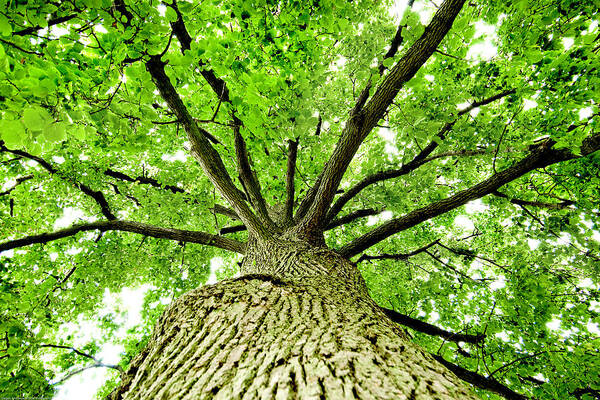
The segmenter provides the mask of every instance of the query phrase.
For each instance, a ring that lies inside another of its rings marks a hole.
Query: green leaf
[[[383,66],[387,68],[391,67],[394,63],[394,59],[392,58],[387,58],[382,61]]]
[[[8,19],[2,14],[0,14],[0,35],[3,36],[10,36],[12,33],[12,28],[10,23]]]
[[[165,17],[171,22],[175,22],[178,18],[176,11],[171,7],[167,7]]]
[[[0,120],[0,137],[6,144],[10,148],[14,148],[21,147],[25,141],[25,129],[21,121],[15,120]]]
[[[528,60],[532,63],[536,63],[542,60],[543,56],[541,51],[536,49],[532,49],[527,52],[527,56]]]
[[[53,142],[59,142],[66,139],[66,135],[67,123],[63,122],[58,122],[51,124],[48,128],[44,130],[43,134],[48,141]]]
[[[70,128],[70,131],[75,138],[79,140],[85,140],[86,136],[86,128],[80,125],[75,125]]]
[[[45,129],[52,121],[51,117],[47,110],[39,106],[30,106],[24,110],[22,120],[24,124],[29,130],[36,131]]]

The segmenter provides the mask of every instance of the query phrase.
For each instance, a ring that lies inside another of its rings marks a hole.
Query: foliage
[[[340,216],[365,208],[387,213],[361,218],[324,233],[328,245],[337,250],[382,222],[459,193],[512,166],[543,143],[570,152],[574,157],[515,177],[480,200],[444,212],[371,246],[358,261],[373,298],[382,306],[456,332],[487,335],[483,343],[457,343],[414,331],[414,340],[429,351],[482,376],[491,377],[516,392],[539,399],[591,398],[600,391],[600,366],[598,329],[600,306],[600,154],[586,152],[585,140],[599,133],[599,1],[468,1],[436,51],[404,86],[353,159],[340,186],[345,192],[369,175],[406,166],[431,143],[438,146],[425,162],[395,177],[368,186],[346,203]],[[436,9],[432,1],[411,2],[400,22],[400,47],[395,55],[384,57],[398,27],[387,2],[235,0],[169,3],[97,0],[41,1],[0,0],[0,179],[0,243],[63,228],[69,224],[117,218],[217,235],[233,221],[213,208],[227,203],[186,150],[192,145],[180,119],[158,93],[147,64],[151,56],[161,55],[168,77],[199,126],[209,132],[229,174],[237,174],[232,114],[237,120],[267,205],[284,204],[286,197],[286,163],[289,141],[298,140],[296,199],[298,204],[313,185],[343,132],[360,92],[371,82],[371,95],[425,30]],[[0,258],[0,397],[49,395],[55,390],[51,383],[91,361],[104,342],[125,345],[121,366],[125,368],[149,333],[166,301],[208,281],[211,259],[222,257],[225,267],[218,278],[234,277],[240,257],[221,248],[124,232],[91,230],[57,240],[7,251]],[[73,337],[63,335],[65,324],[84,319],[96,319],[106,293],[145,285],[144,324],[122,335],[117,310],[99,320],[104,337],[79,349],[90,358],[64,348],[42,347],[48,343],[71,348]],[[192,39],[187,51],[172,27],[181,17]],[[215,91],[206,77],[209,71],[227,83],[229,100]],[[484,43],[492,44],[495,55],[483,58],[478,51]],[[243,242],[249,234],[243,231],[226,235]],[[369,259],[386,254],[405,254],[391,259]],[[499,397],[481,389],[482,398]],[[467,106],[486,103],[462,113]]]

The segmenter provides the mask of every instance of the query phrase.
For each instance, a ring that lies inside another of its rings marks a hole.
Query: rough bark
[[[123,375],[122,385],[111,394],[110,399],[319,399],[477,399],[455,375],[408,339],[399,326],[389,319],[369,297],[363,280],[355,266],[334,252],[291,241],[251,242],[242,267],[242,277],[191,291],[178,300],[163,314],[147,347],[134,359],[128,372]]]

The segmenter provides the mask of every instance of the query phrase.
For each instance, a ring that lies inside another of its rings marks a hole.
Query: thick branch
[[[498,394],[509,400],[527,400],[527,397],[512,390],[495,379],[486,377],[483,376],[452,363],[437,355],[432,355],[435,359],[455,374],[459,378],[481,389],[488,390]]]
[[[198,126],[183,103],[165,72],[164,68],[165,64],[158,56],[153,56],[147,61],[146,66],[160,94],[172,111],[183,125],[191,144],[191,153],[196,157],[207,176],[220,193],[229,203],[246,226],[260,237],[270,237],[269,233],[240,197],[219,155],[202,133],[202,129]]]
[[[298,144],[298,140],[293,141],[289,139],[288,144],[287,172],[286,175],[286,189],[285,212],[285,223],[290,226],[293,222],[293,209],[295,197],[295,186],[294,181],[296,166]],[[320,122],[318,128],[320,130]],[[321,121],[320,116],[318,121]]]
[[[5,242],[0,244],[0,252],[13,249],[40,243],[46,243],[67,237],[73,236],[81,232],[92,231],[97,230],[101,232],[112,231],[120,231],[136,233],[146,236],[183,242],[187,242],[208,245],[244,254],[245,248],[245,244],[232,239],[227,238],[202,232],[159,227],[142,223],[131,221],[114,220],[110,221],[102,221],[75,225],[58,231],[29,236],[22,238]]]
[[[239,218],[235,212],[235,211],[229,208],[222,206],[218,204],[215,204],[213,208],[209,209],[214,212],[228,217],[234,219],[239,220]]]
[[[464,1],[460,0],[446,0],[440,7],[434,16],[431,22],[426,28],[423,34],[394,66],[388,75],[378,88],[366,107],[365,111],[369,114],[367,118],[375,120],[370,122],[374,126],[382,116],[404,84],[411,79],[436,49],[439,44],[449,31],[455,19],[463,6]]]
[[[222,235],[226,234],[239,232],[244,231],[247,229],[244,225],[231,225],[233,226],[224,227],[220,229],[219,234]]]
[[[344,174],[360,145],[382,117],[385,111],[403,85],[410,80],[427,60],[450,29],[455,18],[462,7],[464,0],[446,0],[436,13],[422,35],[397,63],[386,77],[364,109],[351,114],[338,143],[323,172],[323,177],[314,203],[302,222],[299,230],[306,232],[317,230],[326,224],[325,217],[332,200]]]
[[[458,342],[466,342],[476,344],[484,341],[486,335],[480,334],[476,335],[455,333],[442,329],[436,326],[402,314],[390,309],[382,308],[383,312],[393,321],[402,325],[406,326],[419,332],[434,336],[438,336],[449,341]]]
[[[102,214],[109,220],[115,220],[116,216],[112,212],[107,200],[101,191],[97,191],[82,183],[77,182],[73,182],[75,186],[85,194],[90,197],[100,206]],[[58,174],[58,170],[48,162],[40,157],[33,155],[21,150],[13,150],[6,148],[2,142],[0,142],[0,152],[6,152],[21,156],[35,161],[50,173],[53,174]]]
[[[241,182],[246,191],[251,203],[258,214],[263,223],[272,228],[274,224],[268,214],[266,203],[261,193],[261,190],[259,182],[255,173],[251,168],[249,161],[249,156],[247,150],[246,144],[240,132],[239,125],[234,125],[234,143],[239,177]]]
[[[242,125],[242,121],[236,116],[233,110],[231,115],[235,141],[236,155],[238,170],[242,183],[248,192],[251,201],[260,218],[269,228],[273,228],[274,225],[268,214],[265,201],[260,191],[260,184],[255,173],[251,169],[249,163],[249,157],[246,145],[242,136],[239,130]],[[213,91],[219,98],[219,105],[223,102],[231,103],[229,90],[224,80],[218,78],[212,70],[201,60],[199,60],[200,73],[209,84]],[[173,32],[179,41],[183,52],[190,49],[192,39],[184,23],[182,14],[178,8],[175,0],[173,0],[172,4],[168,5],[177,13],[177,20],[171,23],[171,27]],[[260,236],[268,236],[267,229],[255,227],[250,226],[250,229],[256,231],[261,230]],[[241,214],[240,218],[245,219]]]
[[[351,257],[378,243],[386,238],[465,204],[470,201],[492,193],[504,185],[518,178],[535,169],[545,167],[560,162],[578,157],[566,149],[557,150],[552,148],[553,142],[549,140],[535,147],[529,155],[511,167],[493,175],[489,178],[470,188],[459,192],[452,196],[411,212],[399,218],[392,219],[341,248],[338,252],[347,257]],[[600,148],[600,133],[585,139],[580,150],[584,157]]]

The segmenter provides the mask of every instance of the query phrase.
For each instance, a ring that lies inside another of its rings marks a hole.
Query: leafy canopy
[[[242,137],[267,207],[282,206],[286,200],[286,166],[289,150],[297,143],[295,198],[296,207],[315,183],[349,121],[348,115],[362,96],[373,96],[423,34],[437,10],[436,1],[410,1],[400,21],[390,15],[390,2],[325,0],[305,1],[242,0],[187,2],[83,0],[57,1],[0,0],[0,216],[0,243],[5,251],[0,258],[0,395],[4,396],[39,396],[54,393],[55,383],[77,369],[102,361],[95,357],[105,343],[125,346],[119,368],[124,368],[143,344],[165,302],[208,281],[211,259],[223,259],[218,279],[234,276],[240,256],[234,253],[249,234],[234,225],[229,206],[188,151],[195,143],[185,131],[189,126],[158,91],[149,60],[162,60],[166,77],[232,177],[239,173],[236,137]],[[598,154],[599,40],[597,0],[468,1],[435,51],[393,99],[352,160],[326,218],[356,216],[325,232],[326,244],[356,258],[375,300],[385,308],[434,324],[448,332],[485,335],[471,344],[414,331],[414,340],[430,352],[477,375],[482,397],[591,398],[600,390],[599,290],[600,158]],[[476,202],[447,207],[358,250],[347,245],[380,224],[456,195],[508,170],[533,153],[543,155],[536,165],[468,198]],[[123,334],[120,309],[98,315],[105,294],[140,286],[146,287],[142,323]],[[84,319],[97,320],[104,337],[75,348],[79,333],[64,334],[65,324]],[[151,227],[174,228],[236,239],[214,243],[205,237],[147,233]],[[90,227],[58,237],[16,243],[19,239],[67,228],[72,224]],[[122,219],[145,225],[116,225]]]

